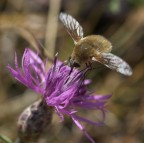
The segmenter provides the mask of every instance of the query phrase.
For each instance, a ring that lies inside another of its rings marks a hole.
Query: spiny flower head
[[[49,106],[54,107],[56,112],[60,117],[63,122],[64,118],[64,115],[67,115],[71,117],[74,122],[90,140],[94,143],[94,140],[88,135],[80,121],[86,122],[93,125],[100,125],[100,122],[95,122],[82,117],[78,116],[78,109],[83,109],[98,110],[102,111],[103,115],[106,109],[105,108],[105,104],[110,97],[112,95],[101,96],[103,95],[92,95],[92,93],[88,91],[87,90],[87,86],[90,82],[89,80],[85,80],[85,75],[88,70],[88,69],[83,70],[85,71],[80,72],[76,70],[75,70],[69,75],[70,71],[70,67],[69,67],[58,61],[56,57],[52,66],[48,71],[46,69],[45,62],[42,61],[40,57],[31,50],[27,48],[23,54],[21,70],[18,65],[17,55],[15,53],[15,69],[8,65],[8,68],[13,76],[19,81],[26,86],[30,88],[36,92],[42,95],[43,99],[47,104],[47,106]]]

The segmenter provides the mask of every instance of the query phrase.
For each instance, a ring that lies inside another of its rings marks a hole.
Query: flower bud
[[[18,133],[19,143],[22,142],[26,142],[37,141],[41,134],[47,126],[51,124],[52,114],[52,108],[48,106],[47,105],[43,100],[40,100],[35,102],[23,111],[18,120],[18,124],[17,122],[18,128]]]

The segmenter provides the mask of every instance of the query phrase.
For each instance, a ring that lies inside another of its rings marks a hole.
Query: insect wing
[[[109,68],[113,70],[117,70],[116,71],[121,73],[127,76],[131,76],[132,74],[132,70],[130,66],[123,60],[119,57],[111,53],[102,53],[100,57],[98,58],[94,58],[93,56],[92,60],[97,61],[103,64]]]
[[[62,23],[63,23],[67,30],[70,35],[74,41],[75,42],[79,41],[82,37],[83,39],[83,29],[76,19],[75,19],[71,16],[65,13],[60,13],[60,16],[59,17]]]

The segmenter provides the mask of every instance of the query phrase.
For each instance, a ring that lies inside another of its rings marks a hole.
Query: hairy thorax
[[[73,52],[71,56],[71,58],[75,60],[81,64],[82,63],[88,63],[92,57],[96,57],[97,56],[101,53],[103,53],[110,52],[112,47],[111,43],[105,38],[103,36],[95,35],[90,35],[92,36],[88,36],[84,38],[83,38],[77,42],[74,48]]]

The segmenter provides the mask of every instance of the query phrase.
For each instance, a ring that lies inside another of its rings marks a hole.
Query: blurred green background
[[[0,111],[0,134],[8,137],[14,141],[17,135],[16,126],[16,122],[19,115],[23,110],[26,107],[39,98],[35,93],[17,82],[10,74],[6,68],[8,63],[14,66],[14,50],[18,51],[17,52],[20,59],[25,48],[30,47],[35,50],[38,50],[38,45],[42,44],[46,49],[44,54],[52,58],[57,51],[59,54],[59,59],[63,61],[67,59],[71,53],[74,45],[72,40],[58,19],[58,15],[60,11],[68,13],[77,19],[84,29],[84,34],[87,35],[96,34],[104,36],[112,42],[113,46],[112,52],[127,61],[131,66],[133,70],[133,75],[130,77],[126,77],[101,65],[102,64],[95,63],[96,69],[91,72],[88,77],[93,79],[91,86],[89,88],[99,94],[113,94],[113,96],[107,105],[108,111],[104,127],[94,127],[90,125],[86,125],[87,131],[94,139],[98,143],[144,143],[144,0],[64,0],[0,0]],[[52,125],[40,139],[38,143],[86,143],[90,142],[86,138],[72,122],[70,118],[66,118],[64,122],[60,124],[58,116],[54,114]],[[84,115],[93,119],[96,120],[97,116],[95,112],[84,112]]]

